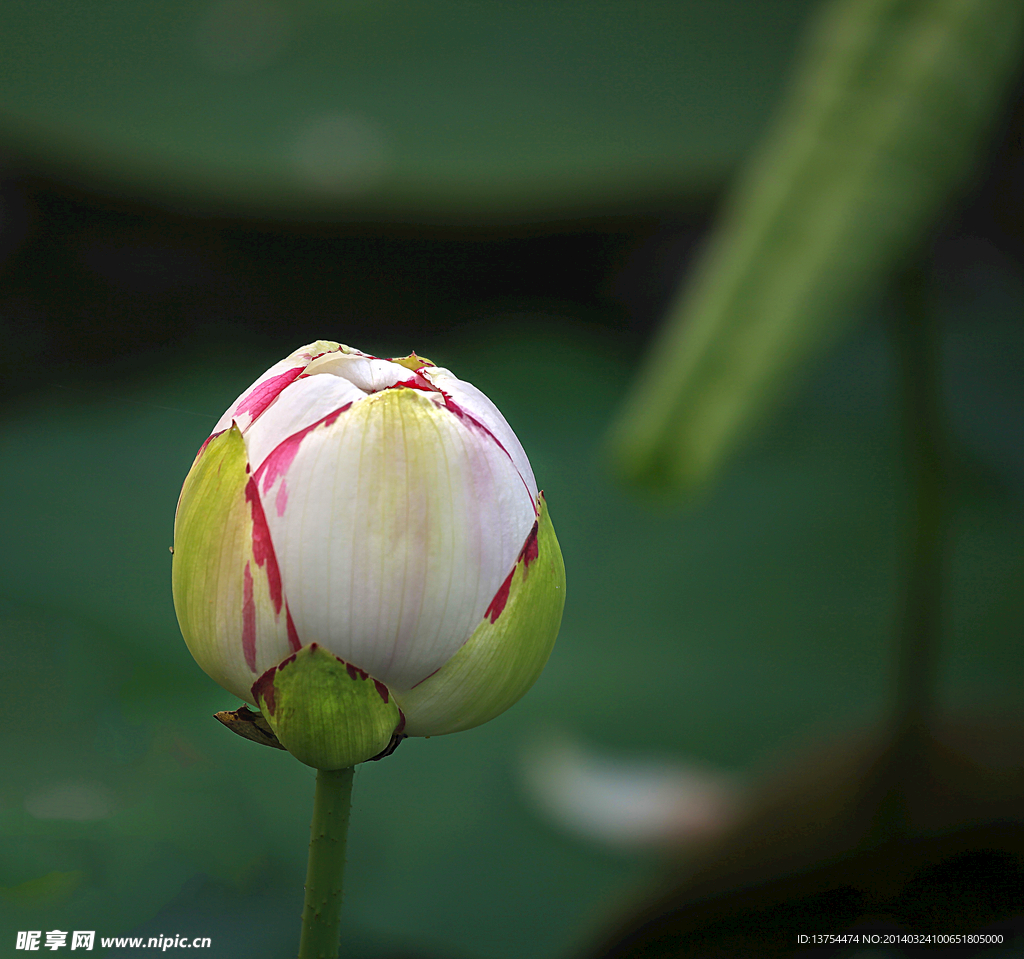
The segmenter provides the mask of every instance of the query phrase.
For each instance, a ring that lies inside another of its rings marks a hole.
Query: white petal
[[[376,393],[303,436],[287,469],[275,476],[263,498],[276,503],[279,484],[288,484],[282,511],[269,507],[266,512],[298,636],[303,645],[315,641],[395,689],[409,689],[444,664],[469,637],[512,568],[537,515],[518,470],[497,443],[431,398],[437,395],[407,388]]]
[[[532,469],[524,449],[513,431],[498,409],[485,394],[471,384],[461,380],[445,368],[427,367],[421,371],[422,375],[451,398],[455,403],[483,425],[508,453],[527,487],[534,502],[538,499],[538,488]]]
[[[336,352],[322,356],[310,363],[306,372],[310,375],[328,373],[341,377],[355,385],[365,394],[377,392],[414,377],[414,373],[408,369],[386,359],[371,357],[357,352],[353,353]]]
[[[234,419],[244,434],[250,425],[273,401],[280,392],[301,373],[313,357],[325,352],[340,349],[339,344],[329,341],[317,341],[300,348],[270,368],[241,393],[222,416],[212,431],[211,435],[227,429]]]
[[[304,376],[292,382],[251,426],[244,435],[249,461],[254,472],[262,467],[267,457],[283,442],[347,404],[365,399],[365,394],[348,380],[333,376]]]

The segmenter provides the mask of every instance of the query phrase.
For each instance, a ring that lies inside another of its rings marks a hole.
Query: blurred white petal
[[[536,740],[524,751],[522,767],[526,792],[544,818],[559,827],[592,841],[619,848],[673,845],[679,846],[716,835],[733,821],[739,792],[727,775],[676,762],[645,758],[611,757],[586,748],[568,737],[550,737]]]
[[[113,794],[107,786],[98,782],[72,780],[63,782],[35,791],[27,796],[24,803],[26,811],[35,819],[56,820],[89,821],[108,817],[114,810]]]

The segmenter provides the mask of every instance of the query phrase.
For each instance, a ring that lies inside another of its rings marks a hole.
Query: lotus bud
[[[311,767],[337,769],[380,756],[405,736],[432,736],[468,729],[492,719],[517,701],[537,679],[554,646],[564,603],[564,567],[547,509],[522,446],[496,407],[482,392],[421,356],[381,359],[335,342],[319,341],[297,351],[268,370],[231,405],[201,448],[184,482],[175,519],[172,583],[175,608],[185,641],[198,664],[223,687],[259,710],[217,715],[248,738],[283,746]]]

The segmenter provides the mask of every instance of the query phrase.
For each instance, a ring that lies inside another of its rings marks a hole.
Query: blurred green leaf
[[[740,180],[689,286],[678,299],[610,435],[612,453],[623,476],[656,489],[688,490],[705,485],[755,420],[763,417],[798,369],[835,339],[857,298],[879,285],[909,252],[963,182],[998,110],[1020,58],[1024,4],[1013,0],[833,0],[817,22],[782,112]]]
[[[691,194],[716,186],[750,146],[777,93],[798,29],[816,0],[690,0],[539,2],[535,0],[153,0],[127,4],[110,0],[9,0],[0,6],[0,32],[5,38],[4,65],[0,72],[0,140],[47,170],[116,189],[285,214],[446,217],[500,216],[519,219]]]

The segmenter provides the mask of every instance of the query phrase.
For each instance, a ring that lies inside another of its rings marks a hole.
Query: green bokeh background
[[[344,934],[353,955],[555,956],[601,920],[602,910],[655,867],[651,857],[612,854],[560,833],[525,803],[519,764],[537,730],[567,731],[602,749],[696,761],[735,772],[763,766],[787,740],[871,718],[885,697],[897,579],[901,496],[896,471],[891,369],[884,339],[873,324],[849,341],[705,502],[685,513],[655,512],[612,487],[596,455],[603,428],[628,379],[631,357],[609,338],[556,317],[513,317],[474,339],[423,344],[423,349],[487,390],[516,427],[548,496],[569,571],[569,595],[561,636],[546,673],[518,707],[486,726],[457,736],[407,741],[391,759],[357,769]],[[212,419],[267,360],[240,350],[125,385],[103,402],[60,391],[38,393],[7,412],[0,441],[5,470],[3,583],[4,683],[2,862],[8,887],[56,872],[74,873],[66,887],[4,904],[4,935],[36,916],[38,927],[212,935],[219,956],[285,956],[293,945],[302,884],[313,773],[286,755],[233,738],[210,717],[233,702],[195,667],[177,633],[168,587],[171,522],[179,483]],[[963,436],[974,436],[958,487],[953,586],[942,676],[946,705],[1021,706],[1020,447],[1021,384],[1007,356],[1019,355],[1021,290],[1004,277],[1004,287],[968,333],[951,331],[951,392]],[[106,788],[111,814],[88,822],[37,819],[27,809],[48,791],[70,781]]]
[[[405,742],[392,758],[356,770],[342,953],[367,959],[556,957],[585,939],[639,882],[656,875],[658,856],[592,846],[543,818],[529,801],[522,769],[538,736],[563,732],[609,754],[655,756],[754,777],[795,741],[876,719],[889,694],[906,506],[897,445],[894,369],[884,329],[891,306],[882,295],[861,309],[862,323],[816,368],[707,495],[683,511],[638,500],[613,484],[600,453],[605,429],[633,378],[646,330],[608,324],[589,306],[451,305],[478,321],[405,341],[383,325],[354,346],[383,356],[419,351],[485,390],[503,412],[528,450],[563,549],[569,584],[563,630],[546,673],[519,706],[467,734]],[[64,4],[5,4],[0,23],[15,42],[0,79],[0,132],[24,168],[95,190],[203,211],[224,205],[249,216],[357,218],[370,230],[387,220],[549,224],[572,211],[702,207],[752,145],[781,86],[808,3],[775,3],[653,4],[641,23],[615,4],[328,4],[311,1],[291,7],[290,52],[265,70],[202,72],[174,38],[193,37],[201,7],[139,4],[125,20],[111,4],[71,19]],[[179,636],[168,588],[174,502],[196,450],[233,397],[282,354],[319,336],[349,340],[346,328],[319,319],[279,329],[277,338],[195,341],[120,367],[102,383],[51,374],[72,340],[25,355],[33,369],[0,410],[0,675],[3,681],[0,796],[0,955],[12,948],[16,929],[95,929],[98,935],[211,935],[217,959],[270,959],[295,951],[314,774],[287,755],[231,737],[210,715],[238,705],[196,667]],[[956,456],[950,580],[939,688],[944,708],[1020,709],[1023,704],[1024,476],[1024,285],[1018,264],[981,240],[961,245],[938,293],[947,359],[946,399]],[[348,108],[382,123],[391,160],[355,194],[300,183],[280,135],[295,119]],[[339,59],[332,87],[313,84],[339,36],[360,56]],[[53,818],[55,808],[76,808],[92,819]],[[24,343],[0,327],[15,356]]]

